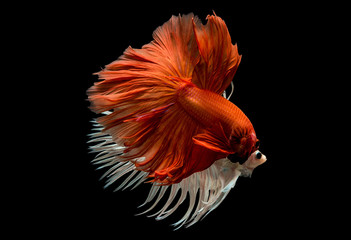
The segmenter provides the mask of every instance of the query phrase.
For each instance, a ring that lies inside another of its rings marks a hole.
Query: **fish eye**
[[[261,159],[262,155],[261,152],[258,151],[256,154],[256,159]]]

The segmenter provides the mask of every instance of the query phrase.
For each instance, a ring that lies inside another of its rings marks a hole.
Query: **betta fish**
[[[101,115],[93,121],[94,126],[89,143],[91,151],[97,153],[93,162],[106,170],[101,178],[106,178],[106,188],[120,179],[120,183],[116,190],[136,187],[145,182],[152,186],[143,206],[150,203],[151,207],[141,214],[149,212],[159,203],[162,198],[168,196],[166,203],[153,215],[158,220],[164,219],[173,213],[189,195],[189,206],[183,217],[173,225],[177,228],[193,225],[213,210],[218,207],[235,185],[239,176],[250,176],[255,168],[266,161],[266,157],[258,150],[259,142],[252,124],[248,118],[236,105],[229,101],[234,89],[232,81],[242,58],[238,53],[237,44],[233,45],[225,22],[215,14],[206,16],[207,23],[203,25],[198,17],[192,14],[173,16],[165,23],[154,31],[152,41],[139,49],[128,47],[121,56],[97,73],[99,80],[87,91],[91,111]],[[233,163],[227,156],[234,156],[241,161]],[[225,91],[231,84],[231,93],[228,97]]]

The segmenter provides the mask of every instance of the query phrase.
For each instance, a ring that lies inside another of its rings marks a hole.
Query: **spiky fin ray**
[[[170,185],[162,186],[157,183],[153,183],[146,199],[139,207],[143,207],[148,204],[152,204],[149,208],[137,215],[148,213],[156,208],[165,196],[167,191],[170,187],[170,193],[166,202],[159,210],[148,216],[154,217],[158,220],[164,219],[174,213],[183,202],[189,197],[190,203],[186,212],[182,218],[172,225],[178,229],[185,225],[189,227],[205,217],[223,201],[229,192],[235,185],[237,180],[241,173],[238,169],[238,164],[231,163],[228,159],[224,158],[217,161],[207,169],[200,172],[195,173],[178,183]],[[111,185],[123,177],[127,176],[123,181],[116,189],[117,190],[130,188],[133,189],[147,180],[147,173],[136,169],[132,162],[126,161],[121,156],[124,148],[115,143],[110,135],[102,133],[98,127],[98,131],[90,134],[91,142],[99,143],[90,147],[93,152],[97,152],[99,156],[94,161],[95,164],[100,165],[100,168],[111,168],[103,177],[107,179],[106,187]]]

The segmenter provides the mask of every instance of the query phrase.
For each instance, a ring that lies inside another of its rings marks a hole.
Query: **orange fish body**
[[[228,144],[223,144],[221,149],[216,150],[221,152],[231,154],[235,153],[246,159],[251,152],[255,150],[255,146],[257,141],[254,129],[250,121],[247,117],[236,105],[219,95],[207,90],[202,90],[193,85],[188,84],[180,90],[178,102],[182,105],[186,112],[200,123],[202,124],[205,129],[211,129],[213,125],[219,126],[219,123],[223,129],[224,136],[217,136],[226,140]]]
[[[96,120],[97,132],[92,134],[92,142],[98,143],[90,148],[98,154],[94,161],[109,169],[104,176],[109,178],[108,186],[127,173],[132,173],[119,187],[137,185],[146,180],[154,183],[153,188],[160,187],[162,191],[170,186],[175,192],[179,190],[191,192],[190,197],[194,198],[195,191],[202,191],[198,206],[207,211],[195,213],[192,218],[194,223],[206,212],[217,206],[216,202],[222,201],[226,195],[228,186],[233,187],[239,175],[243,175],[245,171],[251,173],[253,168],[265,161],[265,157],[257,151],[258,143],[254,129],[250,121],[238,107],[226,99],[222,95],[231,82],[239,65],[241,59],[236,45],[232,45],[229,33],[223,20],[216,16],[207,16],[208,23],[204,26],[194,14],[189,14],[172,18],[153,33],[154,40],[140,49],[127,48],[122,56],[97,74],[102,81],[98,82],[87,91],[93,112],[105,114]],[[230,154],[234,154],[246,161],[243,165],[231,163],[226,157]],[[189,214],[183,218],[181,225],[189,221]],[[166,205],[164,210],[158,217],[167,216]],[[149,200],[156,196],[154,191],[150,191]],[[211,204],[210,199],[214,199]]]

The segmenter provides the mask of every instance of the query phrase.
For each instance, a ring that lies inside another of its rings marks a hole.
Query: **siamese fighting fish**
[[[106,187],[112,184],[117,185],[117,190],[130,188],[134,188],[142,183],[149,183],[150,191],[143,205],[152,204],[149,208],[141,214],[151,211],[159,204],[162,197],[167,199],[157,212],[152,214],[158,220],[164,219],[173,213],[189,197],[189,205],[185,214],[179,221],[173,224],[176,229],[194,224],[218,207],[235,185],[239,176],[251,176],[253,170],[266,161],[266,157],[258,149],[260,143],[250,120],[236,105],[229,101],[234,89],[232,81],[242,58],[238,53],[237,44],[233,45],[225,22],[215,14],[207,16],[205,25],[192,14],[173,16],[165,23],[154,31],[152,41],[139,49],[128,47],[121,56],[97,73],[99,79],[87,92],[91,110],[99,116],[93,121],[94,125],[93,131],[90,135],[90,150],[96,154],[93,163],[106,170],[101,178],[106,178]],[[239,162],[232,162],[227,156],[234,156]],[[231,93],[227,95],[225,89],[231,89]]]

